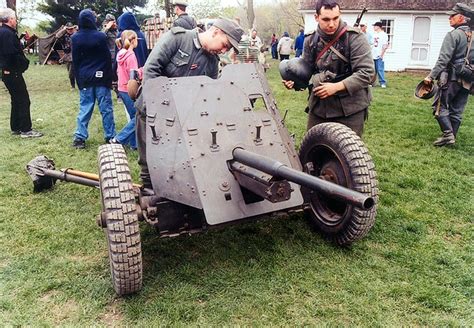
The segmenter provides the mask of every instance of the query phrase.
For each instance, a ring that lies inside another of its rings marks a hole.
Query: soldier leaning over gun
[[[161,76],[165,76],[171,78],[175,77],[196,76],[206,75],[214,79],[218,78],[218,54],[226,52],[232,48],[237,52],[239,43],[244,32],[235,22],[225,19],[218,19],[207,31],[200,33],[196,30],[186,30],[181,27],[174,27],[168,32],[163,35],[153,49],[144,67],[144,79],[142,83],[146,84],[147,80]],[[152,188],[146,157],[146,104],[143,103],[143,95],[138,98],[136,103],[137,113],[137,138],[141,171],[140,175],[144,188]]]
[[[358,29],[350,27],[341,20],[340,6],[335,0],[321,0],[317,2],[315,18],[318,23],[317,31],[305,37],[303,56],[304,61],[312,68],[313,76],[310,83],[310,92],[308,108],[308,129],[317,124],[325,122],[337,122],[348,126],[360,136],[363,132],[364,122],[368,116],[368,107],[372,98],[369,86],[371,79],[375,72],[369,44],[364,34]],[[282,81],[288,89],[294,88],[294,81]],[[325,50],[325,46],[333,40],[339,37],[332,47]]]
[[[467,102],[471,83],[462,83],[457,72],[464,62],[468,45],[468,36],[471,32],[467,16],[472,16],[472,11],[466,4],[458,3],[454,7],[449,13],[449,23],[454,29],[447,34],[444,38],[438,59],[435,65],[428,76],[424,80],[426,84],[432,84],[434,79],[438,80],[439,89],[433,104],[433,112],[437,120],[443,135],[432,144],[438,146],[453,145],[455,141],[462,120],[462,116]],[[474,60],[474,52],[472,48],[467,58],[471,64]]]

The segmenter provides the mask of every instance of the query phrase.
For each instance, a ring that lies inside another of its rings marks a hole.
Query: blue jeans
[[[375,68],[379,81],[380,85],[385,85],[386,83],[384,76],[384,62],[382,58],[376,58],[378,59],[374,59]]]
[[[79,113],[77,117],[77,127],[75,133],[74,132],[75,139],[86,140],[88,137],[88,125],[92,115],[96,100],[97,100],[100,113],[102,117],[102,123],[104,130],[104,139],[112,139],[115,134],[115,127],[112,104],[111,91],[109,88],[101,86],[95,86],[97,87],[80,88],[80,106]]]
[[[295,56],[296,57],[300,57],[302,55],[303,49],[296,49]]]
[[[115,138],[119,143],[124,145],[128,144],[133,149],[137,149],[137,144],[135,132],[136,120],[135,115],[136,117],[136,111],[133,100],[129,96],[127,92],[118,91],[121,98],[125,106],[130,117],[130,120],[124,127],[115,137]]]

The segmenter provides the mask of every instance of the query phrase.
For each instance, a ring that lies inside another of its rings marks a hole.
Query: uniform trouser
[[[30,100],[25,81],[21,73],[10,72],[10,74],[4,74],[3,79],[4,83],[10,94],[11,98],[11,109],[10,126],[12,131],[16,131],[27,132],[31,130],[32,124],[30,114]]]
[[[72,62],[66,62],[66,67],[68,72],[68,76],[70,83],[70,84],[72,88],[75,88],[75,79],[74,70]]]
[[[144,188],[152,189],[152,185],[147,163],[146,154],[146,114],[137,111],[136,124],[136,134],[138,150],[138,162],[141,168],[140,173],[140,177]]]
[[[456,136],[462,120],[462,115],[468,100],[469,90],[465,89],[456,81],[448,81],[444,87],[440,87],[435,97],[433,104],[433,112],[435,113],[439,105],[439,114],[436,118],[440,127],[442,132],[448,131],[452,131],[455,136]]]
[[[314,126],[321,123],[332,122],[340,123],[345,125],[352,129],[359,137],[362,137],[364,127],[364,123],[368,116],[368,108],[348,116],[329,118],[324,118],[317,116],[312,112],[309,112],[307,126],[307,130],[311,129]]]

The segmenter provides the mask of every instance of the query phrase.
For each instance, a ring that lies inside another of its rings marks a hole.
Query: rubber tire
[[[105,215],[106,226],[104,230],[107,238],[111,274],[114,289],[118,295],[125,295],[134,293],[140,290],[142,286],[142,270],[143,272],[140,232],[131,176],[126,155],[122,146],[118,144],[107,144],[99,147],[98,155],[101,199],[102,203],[102,219]]]
[[[307,189],[302,188],[305,201],[310,204],[310,208],[307,212],[311,222],[328,238],[340,245],[349,245],[365,236],[375,223],[378,200],[378,185],[374,163],[365,146],[357,134],[346,126],[338,123],[322,123],[311,128],[304,137],[299,152],[299,157],[305,171],[308,171],[306,164],[310,162],[321,164],[311,174],[318,176],[329,167],[333,172],[337,171],[335,182],[346,187],[374,198],[374,206],[367,211],[360,208],[331,200],[327,197],[318,195]],[[334,166],[340,170],[333,170]],[[331,216],[334,212],[338,215]]]

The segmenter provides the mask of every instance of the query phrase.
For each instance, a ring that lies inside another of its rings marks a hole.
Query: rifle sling
[[[347,27],[344,27],[339,33],[336,37],[326,44],[325,45],[325,46],[318,55],[316,59],[316,61],[317,63],[322,56],[322,55],[330,49],[334,51],[335,49],[333,46],[347,30]],[[342,54],[341,54],[336,50],[338,52],[335,52],[338,57],[340,55],[345,58]],[[347,59],[346,57],[346,62],[348,62]]]

